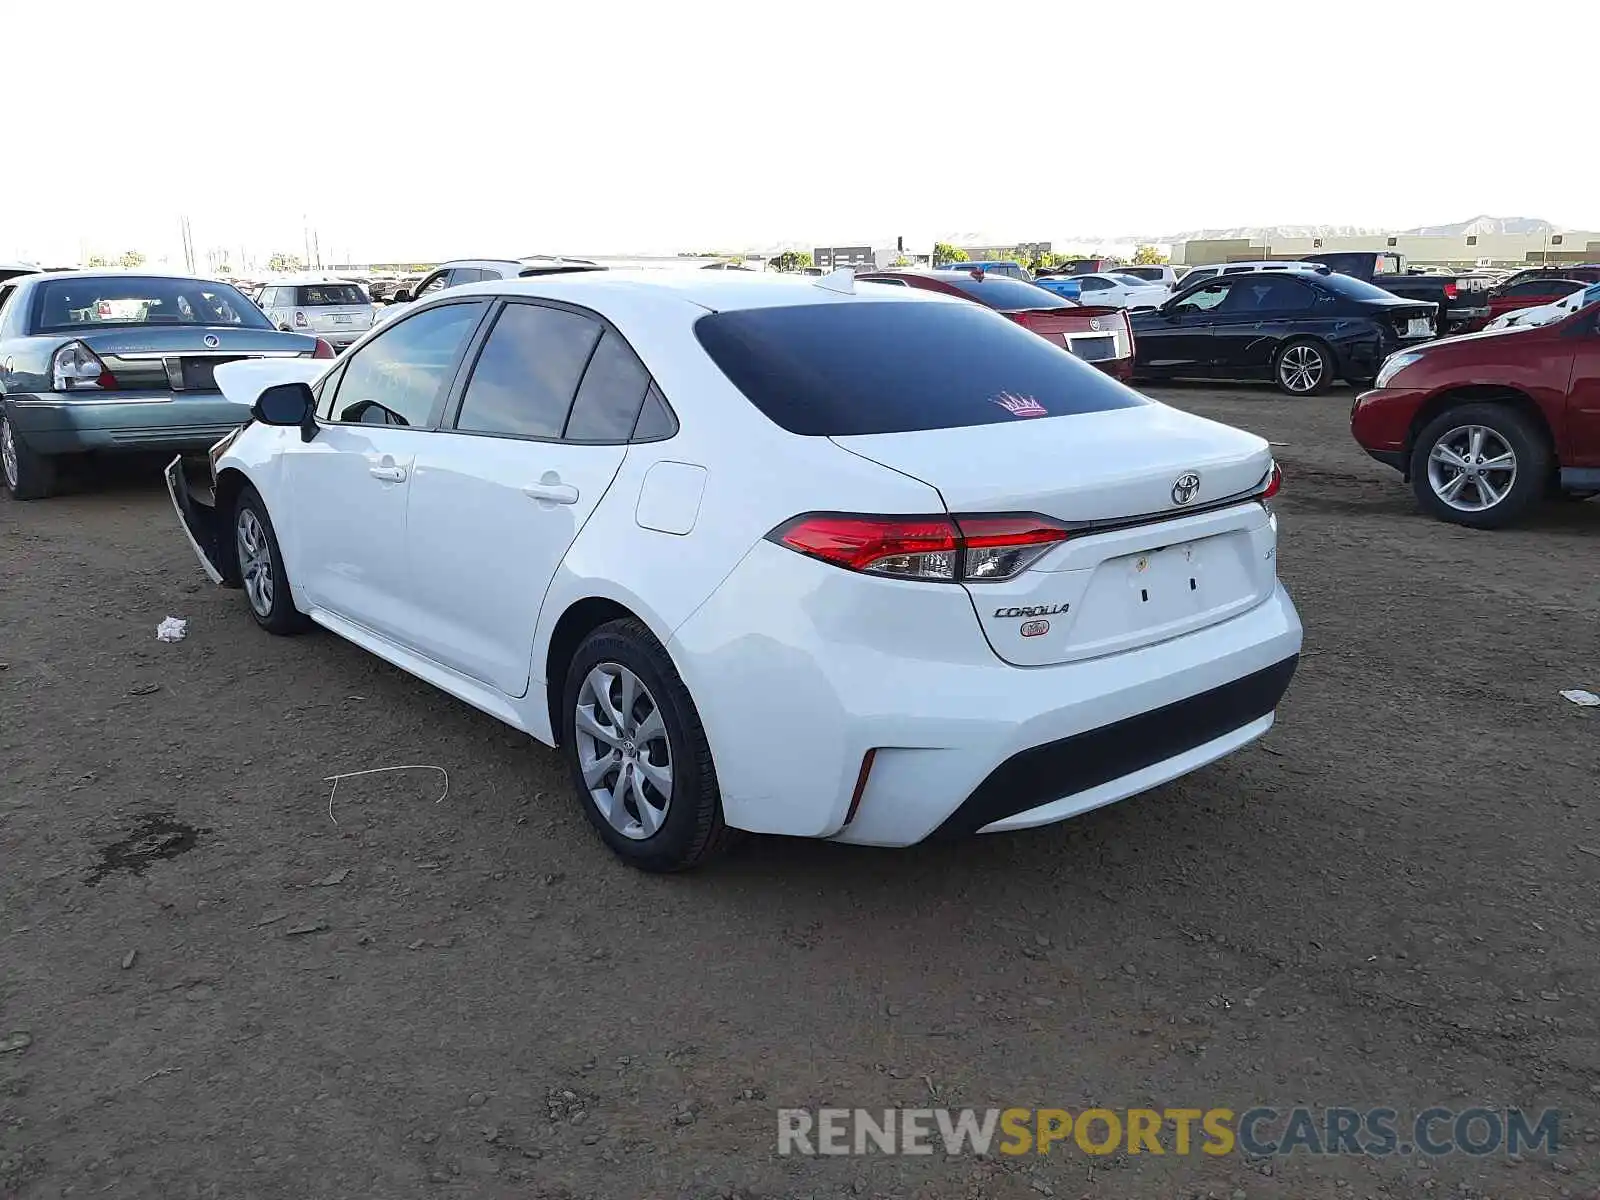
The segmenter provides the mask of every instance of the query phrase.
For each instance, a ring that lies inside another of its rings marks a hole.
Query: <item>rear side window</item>
[[[566,425],[564,437],[570,441],[613,442],[627,441],[632,435],[650,380],[648,372],[623,339],[613,331],[607,330],[596,347],[585,372]]]
[[[561,437],[581,377],[602,330],[595,321],[569,310],[525,304],[507,304],[490,333],[471,376],[455,426],[462,432],[554,439]]]
[[[1067,308],[1077,307],[1073,302],[1036,285],[1002,275],[986,273],[983,279],[977,279],[968,274],[940,277],[942,281],[956,288],[972,299],[1000,311]]]
[[[702,347],[736,387],[769,419],[791,433],[809,436],[847,436],[962,427],[1135,407],[1147,401],[1037,334],[976,306],[886,300],[878,303],[847,302],[734,310],[704,316],[694,326]]]

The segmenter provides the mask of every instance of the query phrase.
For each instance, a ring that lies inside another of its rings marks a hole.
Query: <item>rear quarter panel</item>
[[[649,368],[679,421],[679,432],[668,440],[632,445],[604,500],[579,534],[553,578],[540,611],[532,653],[532,679],[545,681],[551,636],[562,615],[574,604],[591,597],[609,599],[634,611],[665,646],[677,628],[706,601],[770,529],[807,511],[940,512],[944,508],[935,489],[847,452],[827,439],[790,435],[768,420],[726,378],[694,340],[693,323],[707,312],[687,305],[664,314],[659,304],[636,304],[620,296],[606,312]],[[681,534],[646,529],[638,523],[640,495],[647,474],[656,463],[676,463],[704,469],[703,485],[692,528]],[[692,692],[712,686],[698,663],[674,658]],[[774,597],[774,619],[784,598]],[[714,746],[717,731],[707,724]]]

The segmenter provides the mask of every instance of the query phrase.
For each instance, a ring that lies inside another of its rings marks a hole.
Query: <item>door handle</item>
[[[565,484],[541,481],[540,483],[526,486],[522,489],[524,494],[530,498],[539,501],[567,505],[575,504],[579,498],[579,492],[575,487]]]
[[[374,478],[386,482],[392,482],[396,483],[405,481],[407,476],[406,469],[400,466],[388,465],[384,466],[376,466],[369,468],[369,474]]]

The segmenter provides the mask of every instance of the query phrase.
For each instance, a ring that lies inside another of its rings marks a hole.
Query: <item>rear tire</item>
[[[245,484],[238,495],[231,528],[238,572],[253,618],[259,626],[273,634],[285,636],[303,632],[311,626],[310,620],[295,607],[291,588],[273,526],[263,500],[251,484]]]
[[[14,500],[23,501],[45,498],[54,492],[57,479],[56,463],[52,457],[38,454],[30,450],[11,425],[8,417],[0,412],[0,480]]]
[[[723,822],[720,796],[711,751],[692,698],[662,645],[640,621],[622,618],[599,626],[583,640],[568,667],[562,692],[562,744],[585,815],[614,854],[630,865],[651,872],[676,872],[700,866],[725,852],[738,835]]]
[[[1332,384],[1335,370],[1335,360],[1331,351],[1325,344],[1313,339],[1299,338],[1287,342],[1279,352],[1274,365],[1274,379],[1280,390],[1291,396],[1306,397],[1321,394]]]
[[[1440,520],[1480,529],[1500,528],[1518,519],[1545,493],[1552,471],[1551,452],[1542,429],[1516,408],[1504,404],[1476,403],[1448,409],[1423,428],[1413,449],[1410,467],[1412,486],[1422,508]]]

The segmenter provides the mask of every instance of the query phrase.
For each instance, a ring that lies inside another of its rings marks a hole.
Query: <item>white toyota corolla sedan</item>
[[[741,829],[886,846],[1055,822],[1156,786],[1219,758],[1266,732],[1297,664],[1302,625],[1276,574],[1276,468],[1263,439],[1150,401],[1004,316],[938,293],[822,279],[690,271],[581,273],[450,289],[371,332],[335,363],[260,360],[219,366],[215,378],[250,422],[212,449],[210,488],[192,486],[178,460],[167,476],[183,526],[213,581],[242,589],[257,623],[276,634],[323,626],[565,754],[587,815],[618,856],[652,871],[695,866]]]

